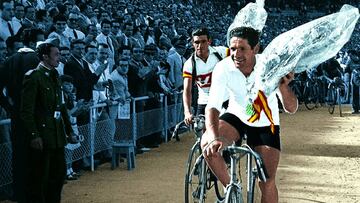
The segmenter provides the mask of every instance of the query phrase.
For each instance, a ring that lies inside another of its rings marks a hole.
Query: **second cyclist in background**
[[[210,46],[211,42],[211,38],[209,32],[207,28],[201,28],[195,29],[192,33],[192,44],[194,48],[194,52],[191,56],[185,63],[183,69],[184,84],[183,99],[185,122],[188,126],[190,124],[193,116],[193,114],[199,115],[200,114],[205,114],[205,108],[208,101],[209,91],[211,84],[212,78],[212,72],[216,64],[228,55],[229,51],[226,47],[218,46],[220,47],[214,47]],[[194,114],[191,109],[192,105],[194,108]],[[196,85],[197,87],[197,92],[196,89]]]

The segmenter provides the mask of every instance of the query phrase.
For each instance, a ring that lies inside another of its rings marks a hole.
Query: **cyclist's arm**
[[[191,114],[191,110],[192,92],[192,79],[190,78],[184,78],[183,85],[184,83],[183,100],[184,110],[185,116],[186,118],[186,114]]]
[[[215,108],[207,108],[205,114],[206,134],[206,138],[203,138],[207,140],[206,144],[207,144],[206,148],[204,150],[204,154],[205,158],[210,157],[218,152],[223,147],[223,143],[219,137],[219,116],[220,112]]]
[[[296,96],[288,84],[292,81],[294,77],[294,73],[289,73],[289,74],[283,77],[279,85],[279,90],[281,94],[281,99],[284,109],[289,113],[294,113],[297,111],[298,105],[298,101]]]
[[[210,156],[214,154],[220,150],[223,146],[223,141],[220,139],[216,139],[220,136],[219,129],[219,118],[220,112],[222,108],[222,104],[224,100],[228,95],[226,89],[227,83],[229,80],[228,74],[227,74],[224,62],[219,62],[215,67],[212,74],[212,81],[210,90],[209,95],[208,103],[206,107],[205,113],[206,135],[209,146],[204,155],[205,157]]]
[[[219,126],[219,116],[220,112],[215,108],[208,108],[210,109],[206,109],[205,116],[205,120],[206,128],[208,136],[211,136],[211,138],[215,139],[219,134],[218,130]]]

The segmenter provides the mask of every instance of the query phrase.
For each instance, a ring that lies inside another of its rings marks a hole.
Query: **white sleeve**
[[[227,86],[228,77],[225,71],[223,70],[227,67],[221,65],[225,63],[218,63],[215,67],[212,73],[212,81],[210,89],[208,103],[206,107],[206,109],[216,108],[219,112],[221,111],[223,102],[227,99],[228,95],[226,86]]]
[[[192,68],[191,56],[185,63],[183,67],[183,78],[192,78],[192,70],[193,66]]]

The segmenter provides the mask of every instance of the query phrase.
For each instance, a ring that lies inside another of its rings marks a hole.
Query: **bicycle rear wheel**
[[[340,92],[341,94],[341,89],[339,88],[338,87],[336,93],[337,91],[337,101],[339,102],[337,102],[339,106],[339,109],[340,117],[342,117],[342,98]]]
[[[316,106],[316,100],[313,94],[313,91],[311,87],[307,85],[306,87],[305,85],[304,92],[304,103],[305,107],[309,110],[313,110]]]
[[[244,201],[241,195],[241,193],[238,189],[238,188],[234,186],[230,186],[227,191],[226,193],[225,202],[226,203],[243,203]]]
[[[329,99],[328,104],[329,105],[328,110],[329,113],[332,114],[334,113],[336,102],[337,104],[337,91],[333,88],[331,88],[329,92],[328,99]]]
[[[185,177],[185,203],[204,202],[205,197],[206,183],[206,179],[203,175],[204,160],[200,161],[200,163],[196,165],[196,161],[199,156],[200,156],[202,152],[201,149],[200,144],[198,141],[192,148],[190,151],[187,163],[187,169]]]

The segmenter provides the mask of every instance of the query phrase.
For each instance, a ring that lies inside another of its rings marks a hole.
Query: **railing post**
[[[95,133],[96,117],[96,108],[92,107],[91,109],[90,107],[90,124],[89,122],[90,128],[90,157],[91,171],[94,171],[94,145]]]
[[[133,125],[132,125],[133,141],[133,145],[136,146],[137,132],[137,122],[136,107],[136,99],[132,99],[132,110],[133,108],[132,117],[132,121]]]
[[[163,128],[165,132],[164,135],[166,137],[164,137],[165,142],[168,142],[167,130],[168,128],[168,108],[167,99],[167,95],[165,95],[164,98],[164,128]]]
[[[179,122],[178,119],[178,111],[179,113],[178,104],[178,95],[176,92],[174,95],[173,93],[174,99],[174,104],[175,102],[174,107],[174,119],[175,125]]]

